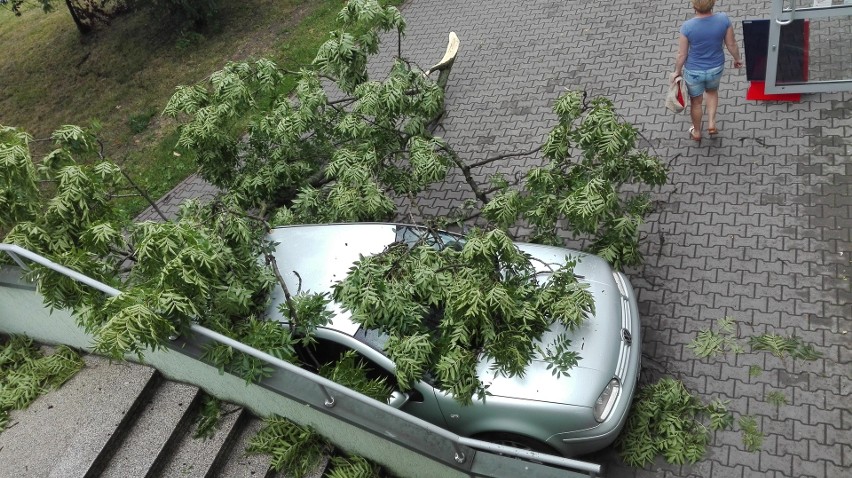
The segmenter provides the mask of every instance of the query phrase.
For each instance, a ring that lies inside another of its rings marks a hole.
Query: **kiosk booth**
[[[797,99],[798,93],[852,91],[852,0],[773,0],[769,20],[743,20],[743,31],[747,78],[753,84],[749,90],[750,99],[768,99],[772,100]],[[777,96],[795,94],[791,97]]]

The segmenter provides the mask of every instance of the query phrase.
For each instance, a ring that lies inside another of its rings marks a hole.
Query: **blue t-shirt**
[[[725,62],[723,44],[727,29],[732,25],[726,14],[720,12],[707,17],[695,17],[684,22],[680,29],[680,33],[688,39],[689,45],[687,57],[684,68],[695,71],[703,71],[723,66]]]

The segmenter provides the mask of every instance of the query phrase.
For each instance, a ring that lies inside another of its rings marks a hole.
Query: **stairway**
[[[261,420],[243,409],[231,404],[224,404],[224,414],[214,435],[208,439],[193,439],[196,417],[204,394],[197,387],[166,380],[154,368],[127,362],[112,362],[99,356],[85,355],[86,367],[59,389],[40,397],[25,410],[13,412],[7,429],[0,434],[0,477],[40,477],[59,478],[82,477],[271,477],[279,475],[269,471],[270,457],[262,455],[246,456],[245,451],[248,442],[262,425]]]

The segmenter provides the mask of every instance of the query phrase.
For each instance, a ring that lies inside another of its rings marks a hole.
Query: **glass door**
[[[765,88],[766,93],[802,93],[852,91],[852,0],[772,0],[772,8],[769,26],[768,51],[766,67]]]

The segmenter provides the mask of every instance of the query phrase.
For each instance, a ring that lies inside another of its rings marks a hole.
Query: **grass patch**
[[[130,116],[128,120],[128,126],[133,134],[137,134],[141,133],[147,129],[152,119],[157,113],[157,111],[150,108],[143,112]]]
[[[161,11],[147,6],[120,16],[84,38],[78,33],[67,10],[62,3],[51,14],[32,7],[17,18],[7,10],[0,8],[0,43],[6,46],[0,58],[0,124],[19,127],[37,138],[45,138],[62,124],[86,125],[96,121],[103,125],[100,134],[106,156],[120,164],[156,199],[161,196],[194,171],[193,159],[176,148],[176,123],[159,115],[177,85],[194,84],[231,61],[268,57],[292,70],[310,64],[318,48],[336,26],[336,16],[342,5],[341,0],[222,0],[219,14],[211,25],[199,31],[190,30]],[[132,216],[146,206],[142,199],[127,201],[127,212]],[[50,143],[33,144],[35,159],[45,154]]]

